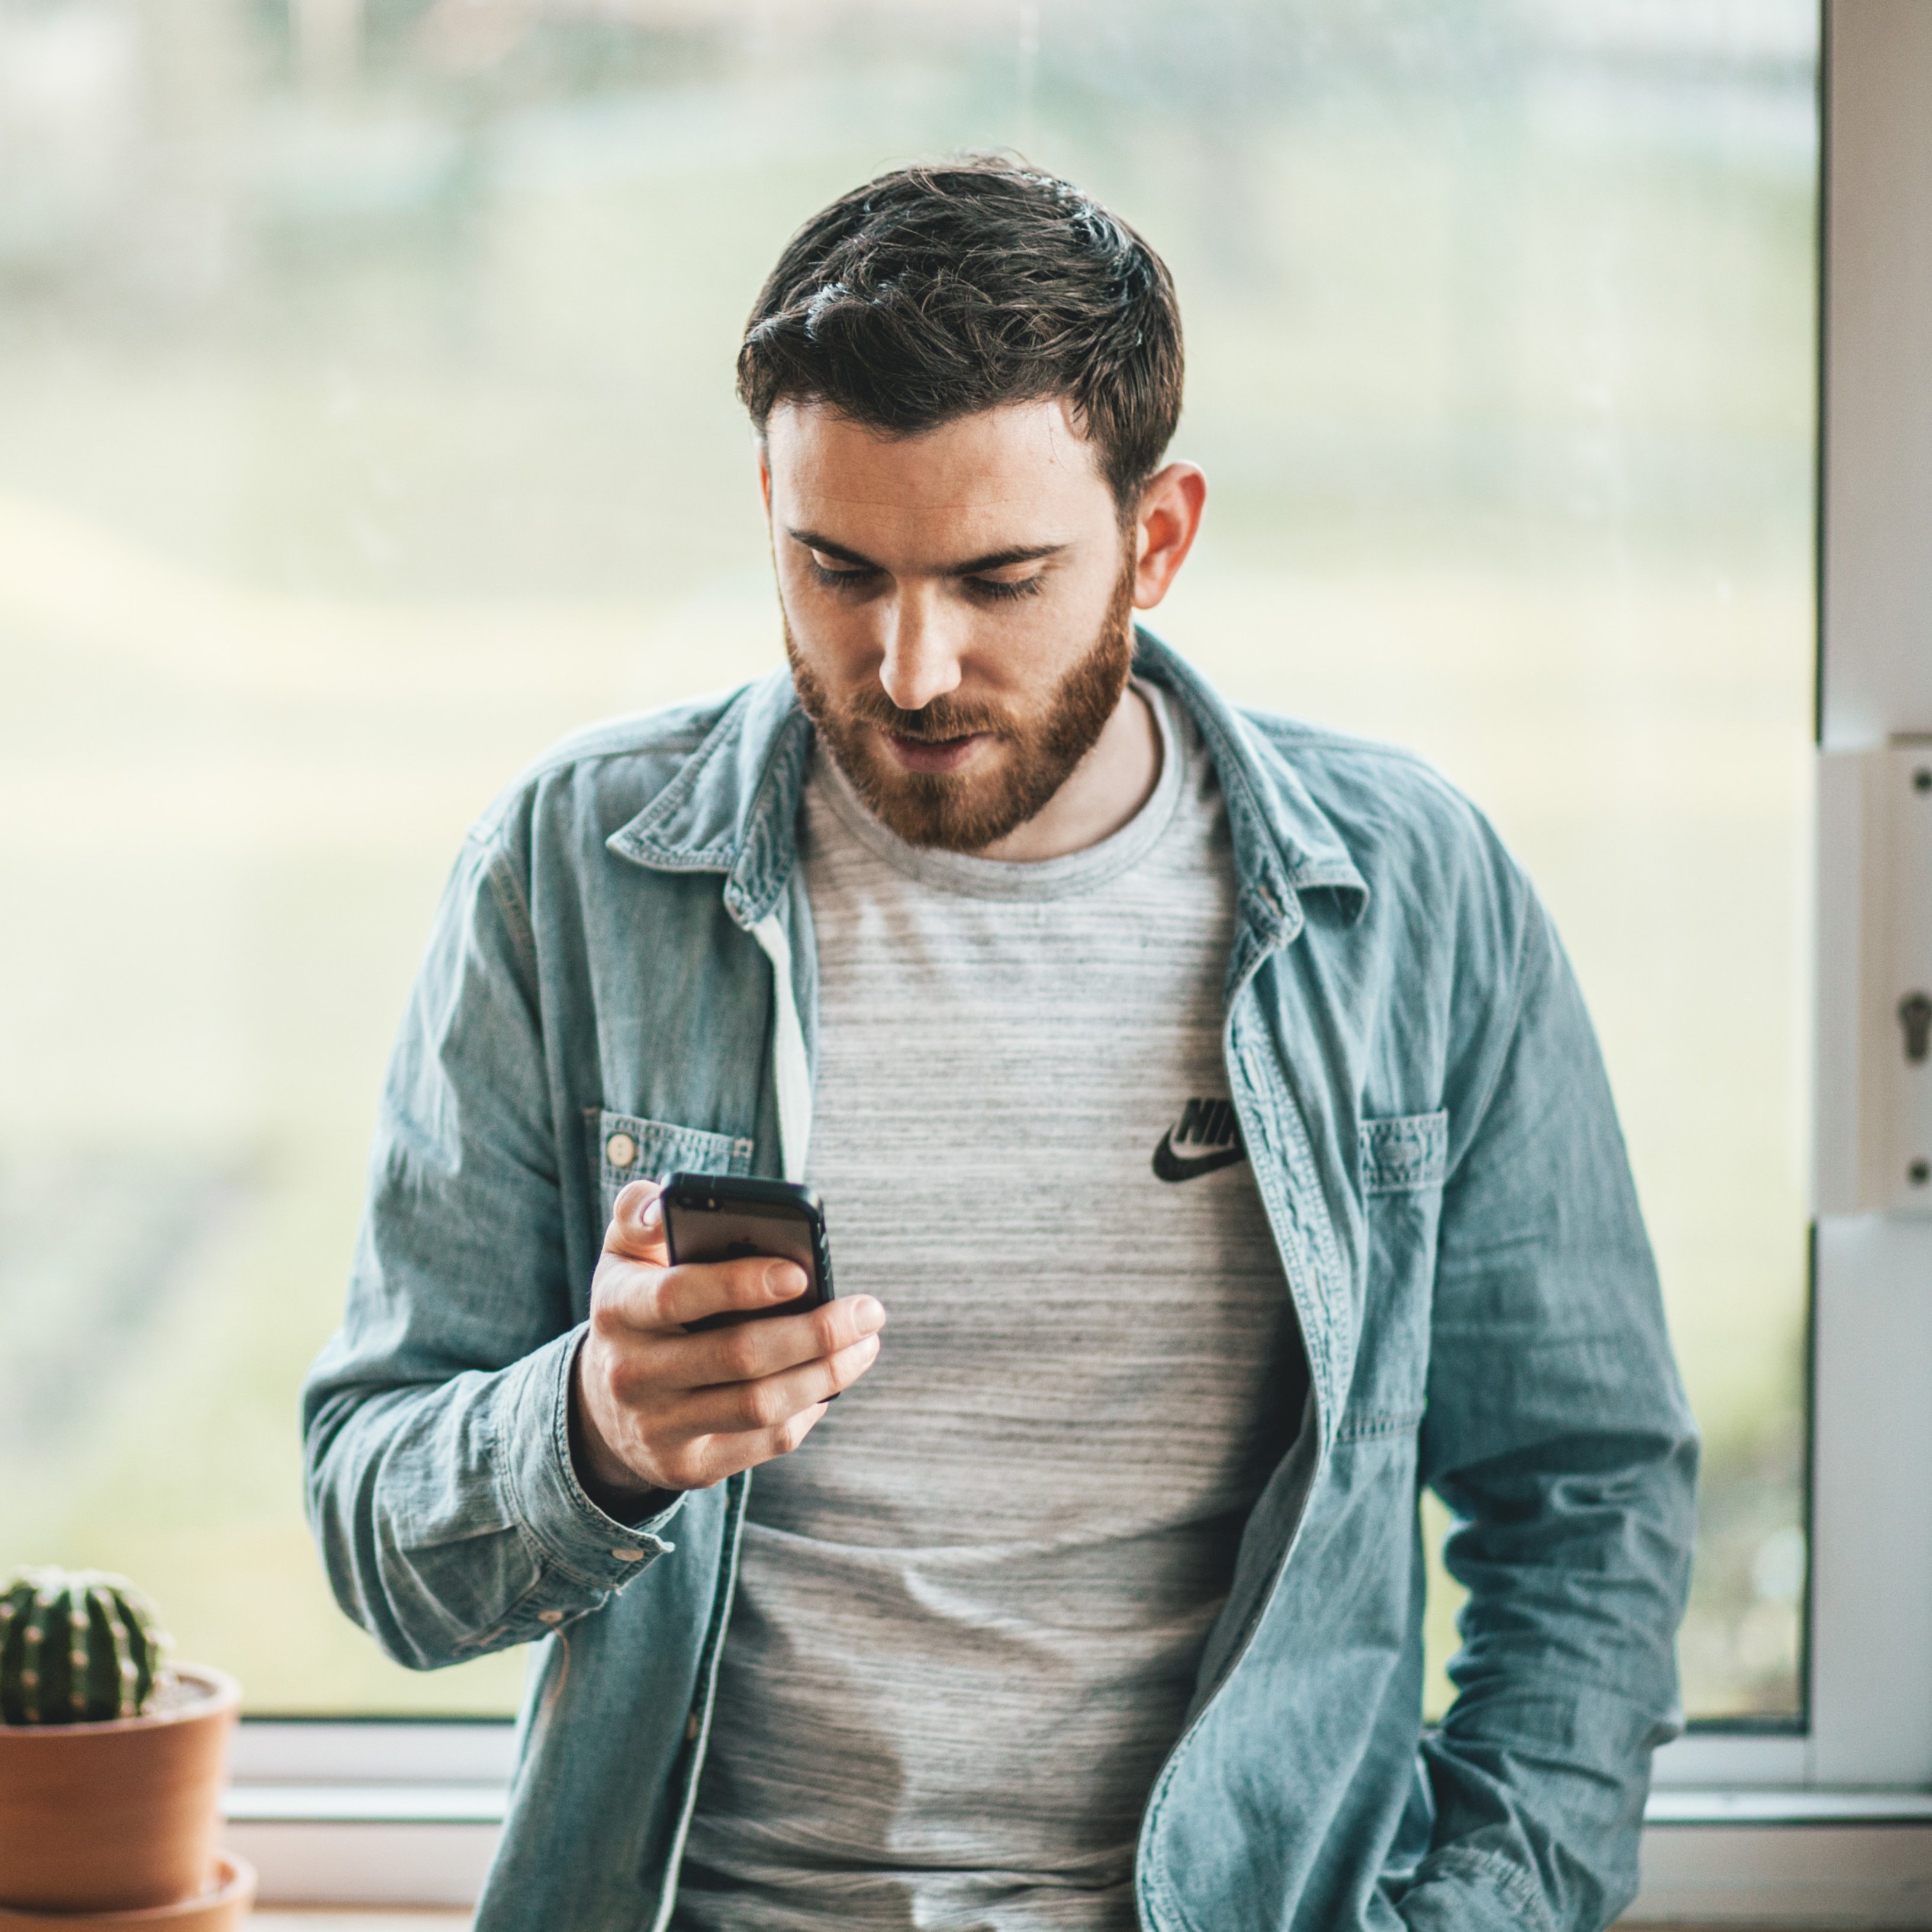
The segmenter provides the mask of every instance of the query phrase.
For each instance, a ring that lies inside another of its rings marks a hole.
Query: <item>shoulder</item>
[[[1240,716],[1258,736],[1292,772],[1360,863],[1391,848],[1414,856],[1432,849],[1445,857],[1457,854],[1515,868],[1494,829],[1479,808],[1428,759],[1412,750],[1250,707],[1242,707]]]
[[[571,733],[534,758],[502,789],[470,829],[469,843],[490,856],[503,856],[544,825],[569,830],[598,844],[634,817],[664,789],[712,737],[720,724],[753,687],[746,686],[646,712],[592,722]]]
[[[1241,716],[1264,745],[1290,770],[1352,859],[1368,888],[1366,926],[1408,951],[1413,944],[1423,956],[1439,956],[1444,940],[1467,962],[1472,952],[1494,967],[1516,954],[1534,903],[1534,892],[1522,868],[1480,808],[1430,760],[1413,751],[1264,711],[1244,708]]]

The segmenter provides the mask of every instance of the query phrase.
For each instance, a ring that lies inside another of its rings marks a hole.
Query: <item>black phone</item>
[[[822,1202],[814,1190],[782,1181],[676,1172],[664,1182],[662,1208],[668,1247],[673,1264],[715,1262],[757,1255],[794,1262],[806,1274],[808,1286],[801,1296],[756,1311],[724,1311],[686,1325],[694,1330],[738,1322],[810,1311],[833,1297],[834,1290]]]

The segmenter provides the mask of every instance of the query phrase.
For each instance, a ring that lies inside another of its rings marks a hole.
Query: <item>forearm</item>
[[[1521,1924],[1598,1932],[1631,1897],[1652,1753],[1679,1722],[1673,1640],[1685,1600],[1694,1533],[1697,1438],[1672,1358],[1656,1276],[1608,1087],[1582,1000],[1546,920],[1529,907],[1512,1028],[1479,1103],[1464,1111],[1466,1146],[1452,1151],[1438,1249],[1421,1474],[1460,1521],[1444,1550],[1448,1570],[1470,1592],[1450,1674],[1460,1694],[1441,1728],[1424,1746],[1436,1805],[1433,1847],[1401,1906],[1412,1926],[1488,1924],[1474,1900],[1502,1900]]]
[[[338,1603],[397,1660],[416,1669],[434,1669],[538,1638],[596,1609],[672,1546],[664,1539],[676,1498],[642,1520],[609,1514],[586,1493],[572,1466],[568,1443],[570,1367],[581,1333],[573,1330],[500,1372],[465,1372],[439,1382],[385,1387],[325,1358],[311,1381],[308,1432],[310,1518]]]
[[[1565,1471],[1489,1466],[1446,1482],[1452,1506],[1469,1517],[1450,1539],[1449,1564],[1472,1592],[1462,1619],[1465,1645],[1450,1666],[1460,1694],[1441,1727],[1423,1746],[1437,1810],[1432,1850],[1400,1909],[1414,1926],[1473,1923],[1462,1894],[1502,1900],[1521,1923],[1592,1932],[1614,1918],[1636,1889],[1637,1847],[1652,1751],[1678,1729],[1678,1705],[1672,1641],[1688,1581],[1697,1445],[1688,1423],[1644,1432],[1641,1448],[1620,1436],[1592,1437],[1598,1457],[1576,1442],[1562,1445]]]

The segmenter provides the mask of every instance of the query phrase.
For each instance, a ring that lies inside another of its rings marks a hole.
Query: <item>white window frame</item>
[[[1932,1924],[1932,1218],[1823,1214],[1816,1221],[1813,1291],[1808,1724],[1795,1732],[1696,1731],[1658,1758],[1637,1916],[1691,1924],[1774,1917],[1782,1924]],[[1820,564],[1821,758],[1879,746],[1894,735],[1932,732],[1932,0],[1826,0],[1821,73]],[[290,1900],[461,1904],[473,1899],[502,1817],[512,1750],[508,1723],[365,1720],[245,1723],[237,1746],[228,1838],[262,1869],[265,1898]],[[1859,988],[1839,936],[1864,914],[1856,817],[1827,810],[1817,818],[1816,1139],[1826,1148],[1844,1132],[1861,1018]]]

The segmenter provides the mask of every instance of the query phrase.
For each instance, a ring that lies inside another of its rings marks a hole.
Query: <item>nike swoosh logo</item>
[[[1172,1130],[1166,1132],[1153,1156],[1153,1172],[1159,1180],[1168,1183],[1182,1182],[1239,1162],[1246,1158],[1244,1149],[1239,1143],[1199,1156],[1186,1156],[1176,1153],[1172,1146]]]

